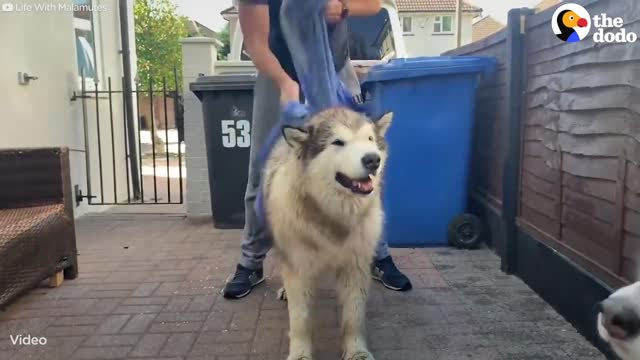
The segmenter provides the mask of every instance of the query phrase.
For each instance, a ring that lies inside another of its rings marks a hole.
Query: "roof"
[[[232,7],[227,8],[220,13],[220,14],[224,16],[225,15],[231,15],[238,14],[238,9],[234,6],[230,6]]]
[[[475,22],[472,26],[472,42],[482,39],[497,32],[505,26],[491,16],[487,16]]]
[[[456,0],[396,0],[398,12],[456,12]],[[472,5],[463,1],[462,6],[463,12],[482,12],[481,8]]]
[[[562,2],[561,0],[541,0],[535,7],[535,11],[537,12],[541,12]]]
[[[456,12],[456,0],[396,0],[398,12]],[[463,12],[482,12],[482,8],[477,7],[463,1],[462,8],[463,6]],[[238,13],[237,7],[231,6],[220,13],[223,17],[226,15],[237,15]]]
[[[197,21],[191,19],[187,19],[186,24],[188,32],[188,37],[204,37],[213,38],[216,44],[216,46],[221,47],[223,46],[222,42],[218,38],[218,34],[214,31]]]
[[[191,20],[189,23],[190,29],[202,36],[210,37],[218,39],[217,38],[217,33],[208,27],[199,22],[195,20]]]

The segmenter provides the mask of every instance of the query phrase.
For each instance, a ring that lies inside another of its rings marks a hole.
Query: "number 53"
[[[222,143],[225,148],[229,148],[238,147],[245,148],[250,146],[250,129],[251,125],[249,121],[245,120],[221,120],[222,132]]]

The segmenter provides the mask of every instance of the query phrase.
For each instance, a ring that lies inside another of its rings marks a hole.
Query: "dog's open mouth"
[[[360,179],[352,179],[343,174],[338,172],[336,175],[336,180],[339,184],[355,193],[360,194],[366,195],[372,193],[374,189],[373,182],[370,176]]]

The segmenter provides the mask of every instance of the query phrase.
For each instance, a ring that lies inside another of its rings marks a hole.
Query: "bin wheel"
[[[476,216],[471,214],[466,213],[456,217],[449,225],[448,232],[448,241],[451,246],[462,249],[476,249],[482,241],[484,233],[482,221]]]

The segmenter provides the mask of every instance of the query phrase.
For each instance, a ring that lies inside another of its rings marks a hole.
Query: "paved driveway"
[[[287,347],[287,314],[285,304],[274,298],[280,282],[273,262],[266,265],[267,281],[246,298],[239,301],[226,301],[220,294],[225,279],[233,269],[238,258],[240,230],[218,231],[207,225],[194,225],[179,217],[113,216],[83,218],[78,223],[78,243],[80,255],[80,277],[55,289],[41,288],[32,291],[0,314],[0,359],[42,359],[51,360],[84,359],[283,360]],[[398,360],[570,359],[589,360],[605,359],[552,309],[518,279],[499,272],[499,259],[488,250],[466,251],[447,249],[394,249],[392,253],[400,267],[409,274],[415,289],[407,293],[393,293],[376,283],[372,288],[368,310],[368,327],[371,348],[377,359]],[[323,286],[315,307],[315,341],[318,346],[316,359],[337,360],[339,355],[338,314],[330,279]],[[13,346],[9,337],[20,334],[47,338],[47,345]]]

